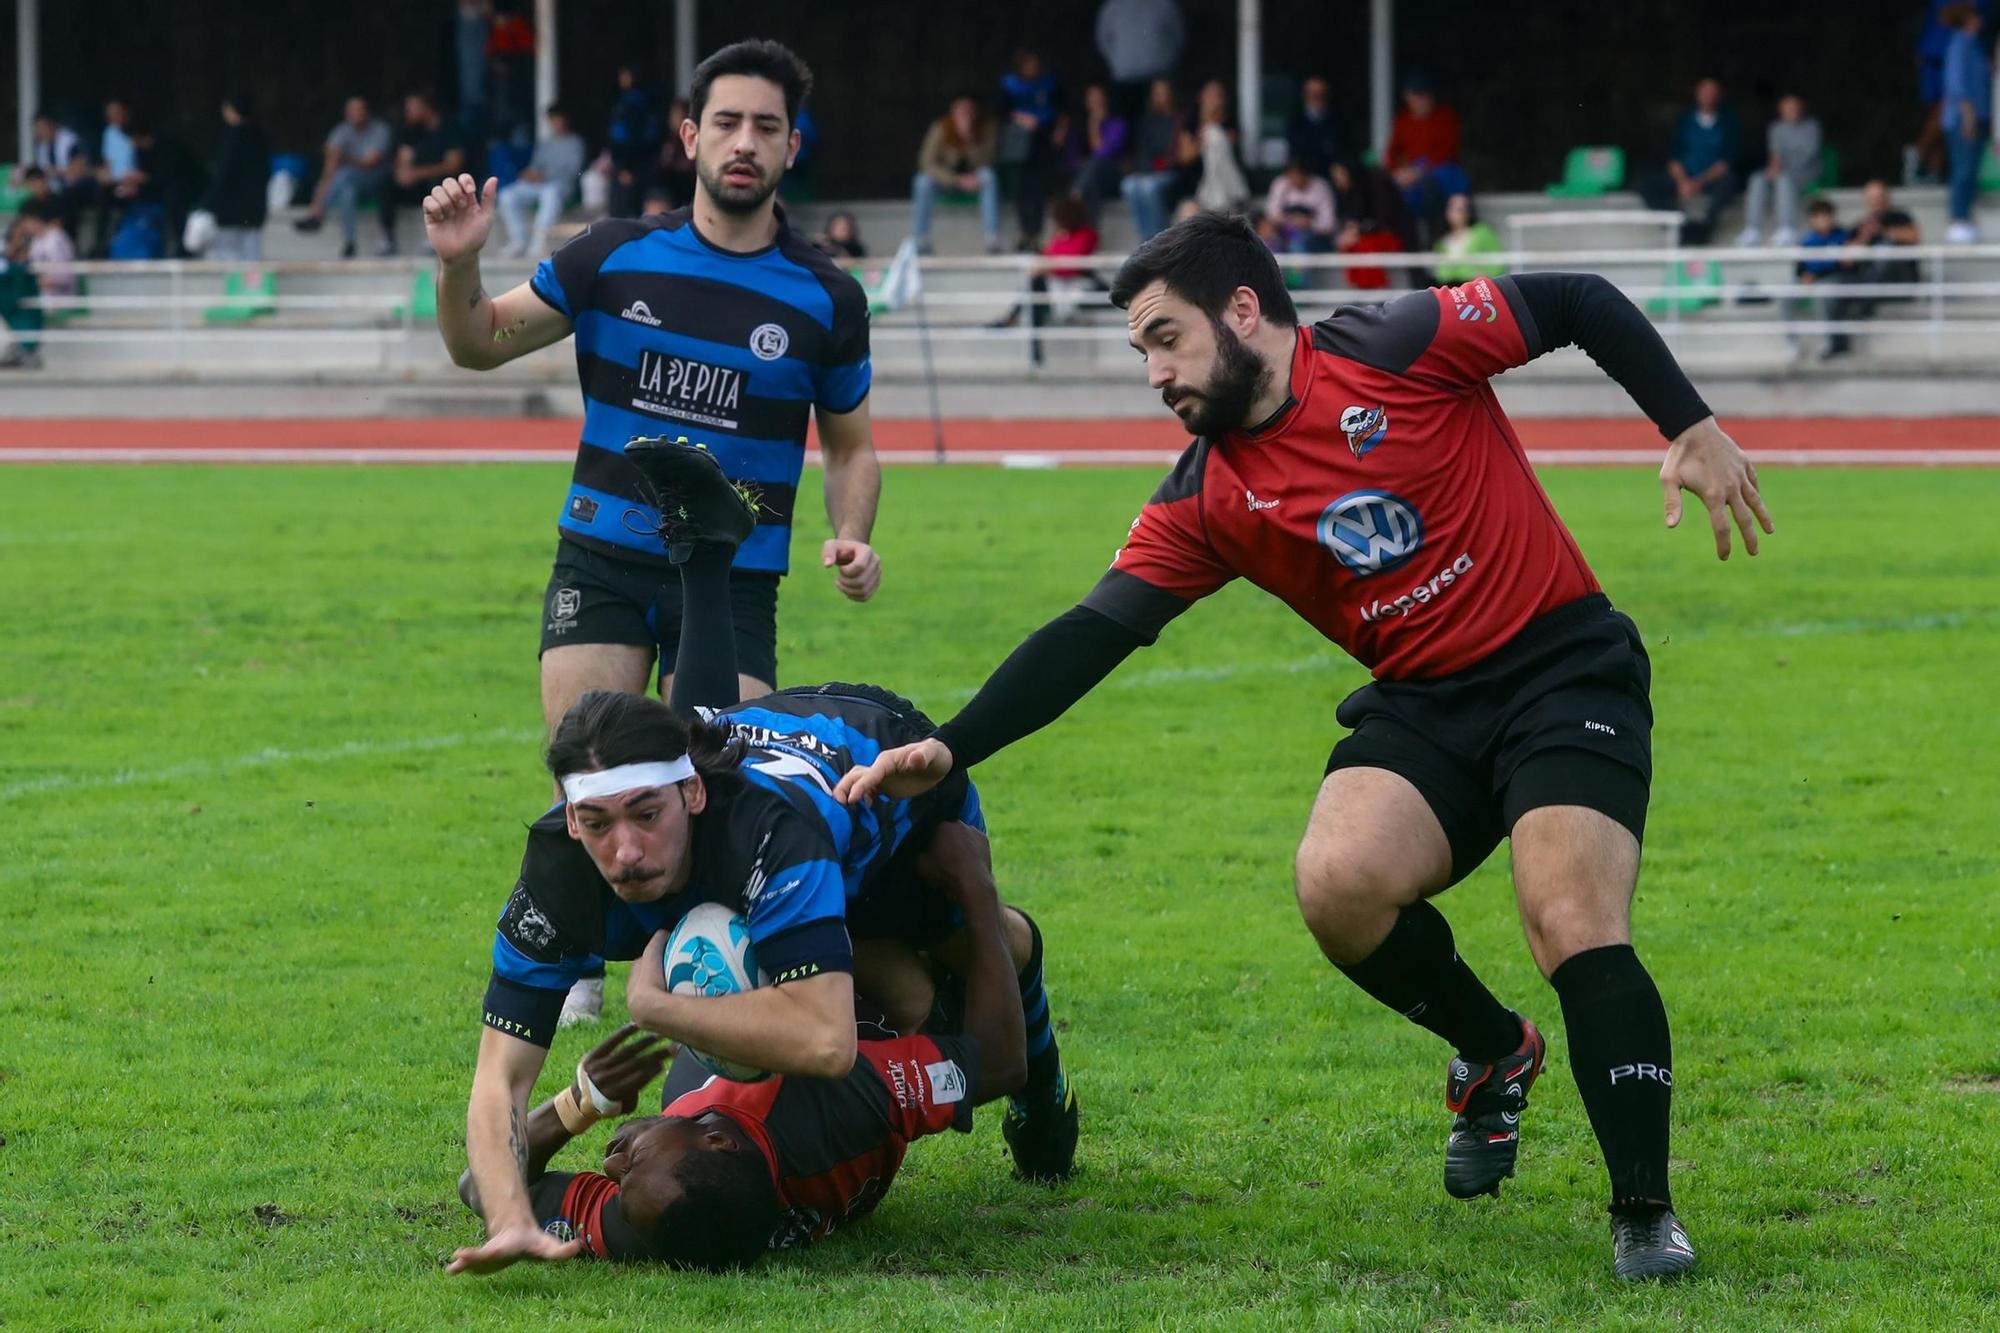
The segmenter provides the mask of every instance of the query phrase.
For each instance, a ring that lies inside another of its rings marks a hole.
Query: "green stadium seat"
[[[1837,188],[1840,163],[1839,150],[1831,145],[1824,145],[1821,152],[1820,172],[1811,189],[1821,191]]]
[[[1546,187],[1546,195],[1557,198],[1595,198],[1623,187],[1625,176],[1625,155],[1623,149],[1616,146],[1574,146],[1566,156],[1563,179]]]
[[[1720,303],[1723,278],[1721,266],[1711,260],[1691,259],[1668,267],[1662,276],[1662,286],[1675,289],[1673,295],[1651,298],[1647,303],[1648,314],[1663,315],[1670,313],[1690,314]]]
[[[1979,189],[1983,192],[2000,190],[2000,147],[1989,141],[1981,161],[1978,182]]]
[[[206,308],[203,313],[204,321],[212,323],[245,323],[259,316],[275,313],[276,307],[276,275],[267,271],[259,275],[254,283],[241,270],[225,274],[223,299],[221,303]]]
[[[419,269],[412,285],[411,300],[408,307],[400,304],[393,309],[393,316],[400,320],[406,317],[418,322],[435,320],[437,311],[437,297],[434,273],[429,268]]]
[[[0,212],[15,213],[29,196],[29,192],[23,187],[15,185],[12,179],[17,164],[5,163],[0,165]]]
[[[45,310],[44,317],[45,326],[57,326],[88,314],[87,308],[83,303]],[[89,279],[87,275],[78,274],[76,278],[75,289],[71,299],[81,302],[89,293]]]

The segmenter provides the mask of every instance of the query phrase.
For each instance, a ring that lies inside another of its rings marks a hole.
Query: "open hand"
[[[427,239],[441,263],[449,263],[477,254],[492,231],[498,185],[497,178],[489,177],[482,190],[470,174],[461,174],[444,180],[432,189],[422,204]]]
[[[931,789],[949,776],[955,761],[948,747],[934,738],[926,738],[917,742],[885,751],[870,765],[849,769],[834,789],[835,798],[849,805],[864,804],[882,792],[896,799],[908,799]]]
[[[629,1114],[637,1107],[638,1095],[662,1071],[674,1052],[674,1043],[644,1030],[638,1023],[627,1022],[583,1056],[582,1065],[599,1091],[619,1104],[619,1114]]]
[[[1758,526],[1766,534],[1774,533],[1774,523],[1759,494],[1757,470],[1737,444],[1717,424],[1712,415],[1687,430],[1672,442],[1659,474],[1664,493],[1666,527],[1678,527],[1682,514],[1681,490],[1693,492],[1707,508],[1719,559],[1728,560],[1731,545],[1730,524],[1733,517],[1749,556],[1758,554]]]
[[[864,602],[870,599],[878,589],[881,576],[880,557],[867,542],[834,538],[822,543],[822,567],[835,569],[836,586],[843,595],[856,602]]]
[[[582,1248],[577,1241],[562,1242],[532,1223],[505,1227],[492,1235],[482,1245],[457,1249],[445,1268],[448,1275],[466,1272],[481,1275],[495,1273],[519,1261],[558,1262],[574,1257]]]

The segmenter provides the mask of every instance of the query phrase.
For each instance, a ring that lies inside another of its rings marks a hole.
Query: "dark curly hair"
[[[587,691],[562,717],[544,756],[548,771],[558,779],[568,773],[603,770],[633,763],[670,761],[687,754],[705,781],[736,770],[747,748],[727,727],[680,716],[663,703],[648,696],[612,690]]]

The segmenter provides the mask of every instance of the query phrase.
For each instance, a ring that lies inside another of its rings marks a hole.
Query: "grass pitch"
[[[1289,858],[1356,669],[1275,602],[1239,585],[1192,613],[1057,726],[981,769],[1004,890],[1043,922],[1054,1002],[1086,1117],[1079,1178],[1054,1191],[1011,1181],[995,1123],[921,1144],[876,1217],[820,1246],[728,1280],[579,1264],[447,1280],[439,1260],[478,1229],[452,1196],[491,930],[541,800],[534,652],[561,468],[6,469],[0,487],[0,1321],[25,1327],[606,1325],[1175,1326],[1972,1327],[2000,1310],[2000,857],[1998,472],[1766,472],[1779,530],[1758,560],[1716,565],[1701,524],[1667,535],[1645,471],[1554,472],[1546,480],[1615,600],[1638,619],[1655,660],[1658,776],[1636,927],[1676,1026],[1675,1189],[1704,1266],[1681,1286],[1631,1290],[1611,1282],[1602,1168],[1567,1070],[1558,1005],[1533,970],[1511,909],[1504,852],[1440,902],[1481,975],[1549,1032],[1554,1065],[1526,1119],[1522,1171],[1498,1202],[1454,1203],[1441,1190],[1443,1048],[1362,996],[1319,959],[1290,902]],[[1107,562],[1154,474],[900,469],[887,478],[879,601],[853,608],[810,566],[785,587],[782,676],[882,680],[946,716],[1021,636],[1082,594]],[[550,1068],[566,1069],[591,1036],[560,1039]],[[601,1128],[566,1159],[594,1161]]]

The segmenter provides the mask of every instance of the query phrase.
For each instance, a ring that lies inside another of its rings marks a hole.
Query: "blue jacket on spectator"
[[[1851,233],[1845,229],[1836,227],[1828,231],[1808,230],[1799,242],[1800,246],[1813,248],[1839,246],[1847,244]],[[1796,274],[1801,275],[1825,276],[1838,270],[1841,262],[1833,260],[1802,260],[1796,266]]]
[[[1712,124],[1703,126],[1698,111],[1692,108],[1682,114],[1675,130],[1673,157],[1691,177],[1699,175],[1718,161],[1728,164],[1733,170],[1738,159],[1739,147],[1738,125],[1734,112],[1725,106],[1717,112]]]
[[[1992,69],[1984,50],[1981,37],[1961,30],[1953,33],[1945,55],[1943,86],[1942,127],[1949,134],[1959,132],[1960,105],[1969,100],[1978,123],[1990,123],[1992,110]]]
[[[1011,73],[1004,77],[1001,84],[1006,114],[1025,112],[1033,116],[1041,129],[1049,129],[1057,110],[1057,85],[1052,75],[1045,71],[1033,80],[1024,79],[1019,74]]]

